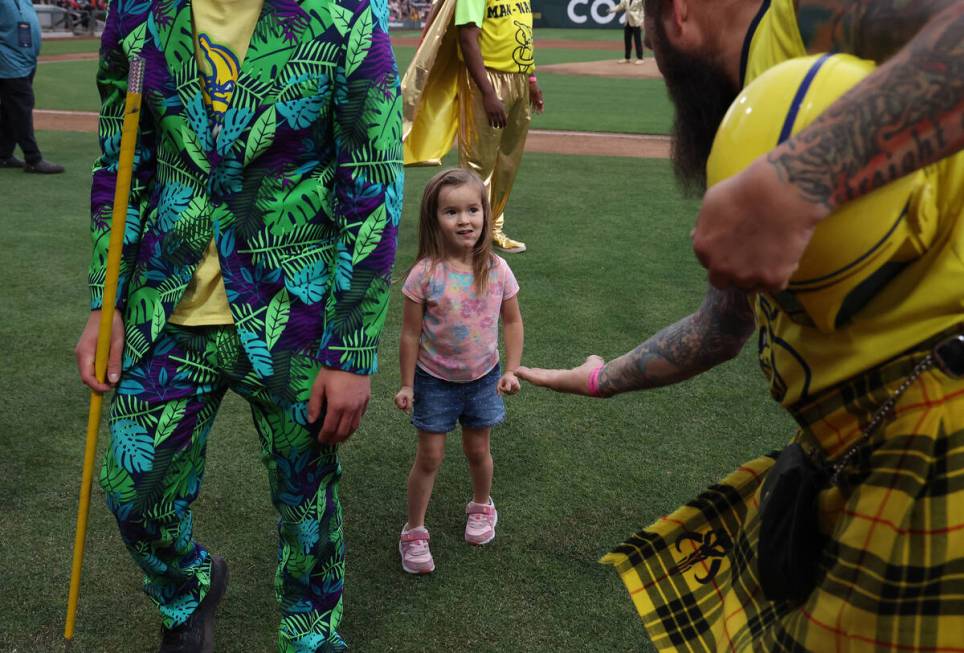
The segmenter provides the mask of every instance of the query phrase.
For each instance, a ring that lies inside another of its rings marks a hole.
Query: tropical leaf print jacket
[[[233,317],[245,351],[260,378],[284,385],[293,359],[308,357],[330,367],[367,375],[377,370],[377,342],[385,318],[402,204],[401,119],[398,72],[387,31],[387,0],[266,0],[220,129],[214,137],[204,105],[195,55],[190,0],[113,0],[102,39],[98,83],[102,101],[99,134],[102,155],[94,164],[91,225],[93,256],[89,272],[92,310],[101,306],[129,58],[137,54],[145,60],[144,98],[118,293],[126,329],[125,369],[146,354],[182,295],[213,236]]]

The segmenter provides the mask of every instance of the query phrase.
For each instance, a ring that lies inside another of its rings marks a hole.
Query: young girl
[[[474,495],[466,507],[465,541],[479,546],[493,540],[498,515],[489,495],[494,470],[489,445],[491,427],[503,421],[506,413],[500,394],[515,394],[520,386],[514,370],[520,365],[523,342],[523,325],[517,299],[519,286],[505,261],[491,252],[490,208],[482,181],[472,172],[458,168],[440,172],[427,183],[422,199],[417,260],[403,287],[405,301],[400,351],[402,387],[394,398],[398,408],[406,412],[413,408],[412,421],[419,435],[416,457],[408,479],[408,521],[400,534],[399,549],[404,571],[416,574],[430,573],[435,569],[429,546],[429,533],[423,522],[436,476],[443,457],[446,435],[461,422],[463,450],[468,461]],[[505,329],[506,372],[499,375],[498,328],[500,315]]]

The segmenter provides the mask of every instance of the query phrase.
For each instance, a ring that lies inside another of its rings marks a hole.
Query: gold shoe
[[[505,253],[511,254],[524,252],[527,248],[525,244],[521,242],[513,240],[501,232],[493,233],[493,243],[495,247]]]

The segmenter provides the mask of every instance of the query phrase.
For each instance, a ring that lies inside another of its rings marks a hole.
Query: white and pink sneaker
[[[470,501],[466,507],[467,519],[464,536],[468,543],[476,545],[483,545],[492,541],[495,537],[495,528],[498,516],[494,505],[490,497],[488,505]]]
[[[435,567],[429,545],[430,536],[428,530],[424,527],[419,527],[414,529],[402,530],[399,541],[399,550],[403,571],[412,574],[427,574],[433,572]]]

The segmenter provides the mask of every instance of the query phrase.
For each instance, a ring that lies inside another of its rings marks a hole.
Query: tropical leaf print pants
[[[344,650],[344,644],[336,631],[341,618],[344,571],[344,547],[338,485],[341,472],[334,447],[320,446],[308,426],[306,403],[319,365],[306,356],[291,356],[287,388],[267,387],[252,369],[233,326],[184,327],[168,324],[150,353],[125,373],[110,406],[110,442],[99,479],[129,552],[144,572],[144,590],[159,607],[165,626],[174,627],[186,621],[210,587],[210,553],[193,538],[191,503],[198,495],[203,478],[207,437],[219,405],[229,388],[248,400],[260,440],[262,461],[267,469],[272,501],[278,512],[279,544],[275,586],[282,613],[278,639],[278,652],[291,653]]]

